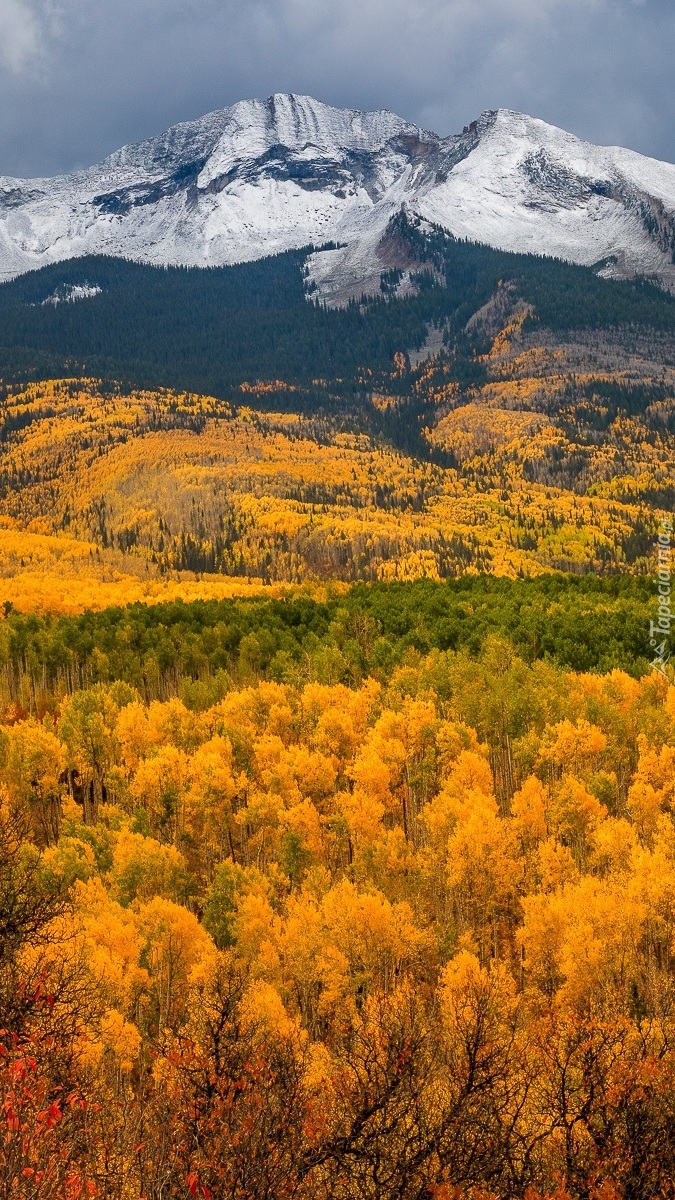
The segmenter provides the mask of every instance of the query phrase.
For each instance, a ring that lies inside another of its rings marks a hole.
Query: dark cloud
[[[675,6],[672,0],[0,0],[0,174],[48,174],[92,163],[124,143],[160,132],[171,124],[247,97],[282,91],[306,92],[334,104],[358,107],[387,107],[440,133],[455,132],[486,108],[504,106],[526,111],[596,142],[616,143],[675,161],[675,90],[671,84],[675,51]]]

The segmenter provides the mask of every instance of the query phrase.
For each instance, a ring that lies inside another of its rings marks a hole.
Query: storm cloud
[[[671,85],[675,58],[675,6],[672,0],[0,0],[0,175],[47,175],[95,162],[114,149],[243,98],[285,91],[307,93],[332,104],[362,108],[386,107],[441,134],[456,132],[483,110],[502,106],[526,111],[596,142],[626,145],[647,154],[675,161],[675,88]]]

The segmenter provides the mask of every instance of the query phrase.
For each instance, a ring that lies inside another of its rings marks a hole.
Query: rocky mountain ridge
[[[331,304],[379,287],[382,270],[405,267],[387,237],[391,218],[402,209],[459,237],[518,252],[546,254],[598,268],[613,277],[653,276],[670,289],[675,287],[675,167],[624,149],[596,147],[539,120],[503,109],[487,112],[455,136],[443,138],[385,111],[340,110],[301,95],[275,95],[266,100],[244,101],[118,151],[93,168],[50,179],[25,180],[0,177],[0,279],[7,279],[53,262],[89,254],[116,255],[147,263],[213,266],[247,261],[312,244],[323,248],[309,258],[308,269],[318,295]]]

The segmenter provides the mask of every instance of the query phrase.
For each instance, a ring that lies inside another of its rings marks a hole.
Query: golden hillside
[[[663,348],[604,337],[563,343],[536,329],[525,333],[521,313],[490,334],[490,347],[479,360],[484,382],[464,389],[450,379],[452,363],[438,355],[410,371],[398,360],[384,388],[363,374],[360,423],[335,407],[326,384],[326,410],[311,416],[301,389],[278,384],[242,386],[236,404],[184,393],[125,391],[90,380],[58,380],[6,388],[1,410],[0,503],[0,598],[26,608],[64,607],[67,611],[159,595],[224,595],[265,586],[344,580],[456,576],[470,570],[512,575],[550,570],[646,570],[657,511],[669,509],[675,467],[671,428],[675,406],[675,370],[659,365]],[[298,394],[298,411],[258,411],[252,406],[291,396]],[[414,420],[421,430],[414,454],[398,434]]]

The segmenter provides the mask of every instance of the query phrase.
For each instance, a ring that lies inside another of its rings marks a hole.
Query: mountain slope
[[[30,272],[0,286],[0,379],[7,383],[47,377],[85,375],[130,382],[136,386],[181,388],[228,398],[241,383],[284,381],[286,385],[312,385],[307,407],[313,411],[325,403],[326,385],[349,398],[377,374],[391,370],[395,355],[407,352],[412,366],[446,345],[460,379],[471,385],[486,338],[481,310],[498,302],[495,314],[503,324],[522,305],[538,323],[554,332],[609,331],[629,326],[645,330],[653,342],[659,335],[675,338],[675,298],[645,283],[605,281],[588,269],[534,256],[517,255],[459,241],[398,214],[389,225],[385,239],[411,270],[390,270],[377,280],[379,297],[364,304],[330,310],[306,302],[306,252],[296,251],[251,263],[212,269],[160,268],[109,257],[83,257]]]
[[[456,575],[480,569],[508,575],[546,571],[649,572],[656,527],[675,502],[675,299],[646,284],[607,282],[581,267],[478,247],[438,234],[426,244],[427,275],[417,294],[332,311],[304,302],[299,253],[216,271],[165,269],[94,257],[43,269],[0,287],[0,339],[11,334],[15,344],[0,354],[0,581],[0,602],[43,604],[61,588],[67,570],[69,604],[85,593],[89,605],[96,578],[133,577],[132,593],[169,575],[250,578],[274,583]],[[12,384],[6,365],[65,368],[65,351],[78,378]],[[446,340],[445,353],[423,357],[420,342],[432,332]],[[406,243],[412,256],[420,228],[412,226]],[[70,290],[87,298],[55,303]],[[415,336],[419,354],[402,354]]]
[[[675,167],[619,148],[597,148],[543,122],[505,110],[485,113],[457,136],[442,138],[384,111],[367,113],[335,109],[303,96],[275,95],[265,101],[244,101],[117,152],[91,169],[52,179],[23,180],[0,177],[0,278],[9,278],[46,264],[88,254],[116,255],[150,263],[213,266],[247,261],[311,244],[339,243],[340,248],[316,253],[309,268],[321,296],[338,304],[361,290],[377,290],[382,270],[406,267],[387,237],[388,222],[402,207],[458,236],[514,251],[544,253],[589,266],[606,260],[605,272],[620,277],[651,273],[667,285],[675,285]]]
[[[275,583],[454,576],[477,570],[510,575],[545,571],[650,572],[655,529],[675,501],[675,298],[643,282],[608,282],[586,268],[461,242],[398,215],[387,235],[416,265],[417,292],[333,310],[305,302],[301,252],[217,270],[163,269],[113,258],[87,257],[43,268],[0,286],[0,606],[81,608],[116,599],[158,595],[165,583],[192,596],[232,586],[232,579]],[[399,286],[394,269],[383,279],[387,289]]]

